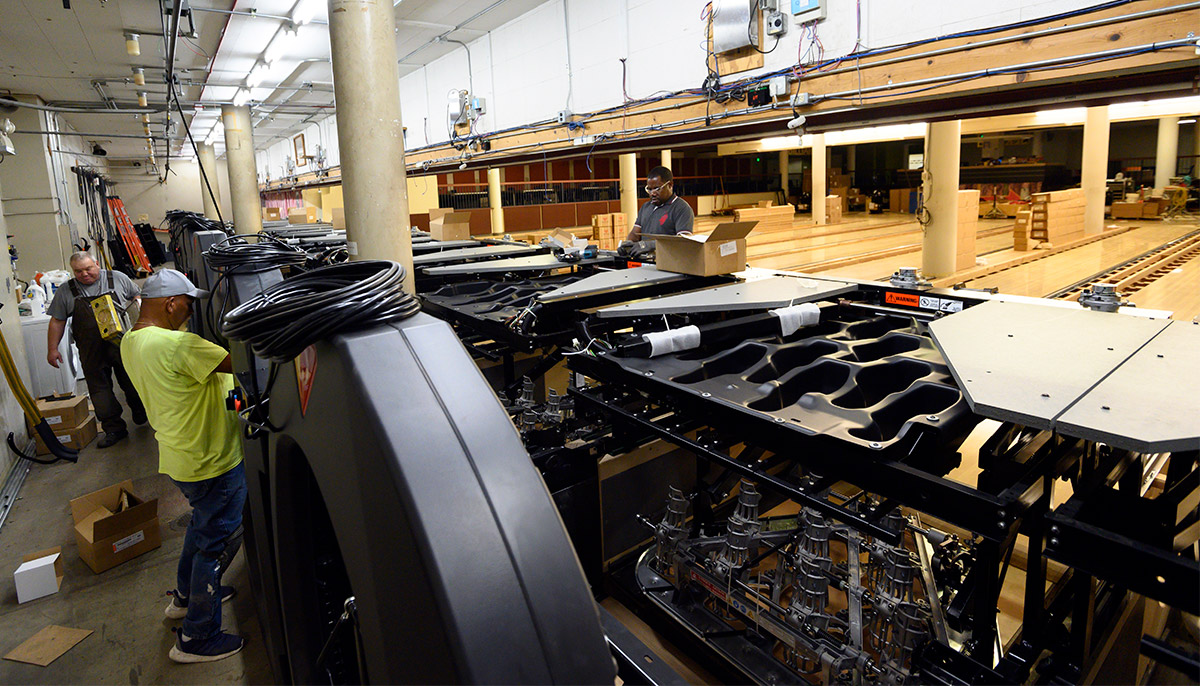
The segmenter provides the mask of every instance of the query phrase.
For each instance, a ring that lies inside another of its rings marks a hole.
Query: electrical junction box
[[[566,124],[572,120],[573,114],[570,110],[565,109],[559,111],[556,118],[558,124],[562,125]]]
[[[769,83],[771,95],[775,98],[782,98],[788,96],[788,87],[787,78],[784,74],[771,79]]]
[[[826,0],[791,0],[793,17],[797,24],[802,24],[826,19]]]
[[[785,14],[779,11],[775,11],[767,14],[764,24],[766,32],[768,36],[782,36],[786,34],[788,30],[788,25]]]

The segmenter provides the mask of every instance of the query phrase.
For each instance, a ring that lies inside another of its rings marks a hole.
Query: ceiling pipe
[[[253,11],[225,10],[214,8],[205,8],[193,6],[190,8],[194,12],[204,12],[221,14],[229,16],[243,16],[251,18],[280,20],[288,22],[292,21],[290,16],[277,15],[257,12]],[[306,23],[322,25],[327,25],[328,21],[313,19]]]
[[[75,136],[89,138],[124,138],[139,139],[143,140],[147,138],[163,139],[163,137],[154,135],[148,136],[144,134],[125,134],[103,133],[72,132],[60,131],[44,131],[14,130],[14,134],[42,135]]]
[[[80,107],[58,107],[51,105],[40,105],[7,98],[0,97],[0,105],[32,109],[49,112],[73,114],[151,114],[160,112],[163,110],[146,108],[130,109],[112,109],[92,107],[88,108]]]
[[[497,0],[497,1],[457,25],[453,28],[431,39],[425,43],[399,59],[397,63],[404,63],[415,54],[434,44],[445,41],[448,36],[455,31],[464,29],[467,25],[507,2],[507,0]]]

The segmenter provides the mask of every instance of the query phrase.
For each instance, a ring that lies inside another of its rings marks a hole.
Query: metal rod
[[[251,18],[271,19],[289,22],[292,21],[291,17],[257,12],[197,7],[191,7],[193,12],[204,12],[235,16],[243,16]],[[313,19],[308,23],[323,25],[328,25],[327,21]]]
[[[93,138],[129,138],[142,139],[151,138],[161,140],[166,140],[165,136],[125,134],[99,133],[72,132],[56,131],[41,131],[15,130],[13,134],[48,135],[73,136]]]

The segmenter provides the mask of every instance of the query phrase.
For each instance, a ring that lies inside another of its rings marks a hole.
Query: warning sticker
[[[302,417],[306,414],[309,399],[317,365],[317,357],[314,346],[310,345],[296,357],[295,364]]]
[[[914,294],[910,294],[893,292],[886,292],[884,301],[888,304],[900,305],[912,307],[920,307],[920,297]]]
[[[726,600],[726,592],[702,576],[697,571],[691,570],[691,578],[697,582],[721,600]]]

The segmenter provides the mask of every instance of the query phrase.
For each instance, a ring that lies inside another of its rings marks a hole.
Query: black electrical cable
[[[271,236],[261,235],[258,243],[250,243],[242,236],[229,236],[211,247],[202,255],[208,267],[220,275],[212,287],[205,309],[205,319],[210,331],[219,332],[219,323],[228,303],[230,286],[227,277],[237,274],[253,274],[291,267],[301,267],[309,261],[309,255],[303,251],[288,245]],[[214,306],[221,284],[225,284],[225,291],[222,297],[222,303],[214,317]]]
[[[270,287],[225,315],[222,332],[227,339],[249,342],[253,352],[262,358],[278,362],[289,362],[311,344],[335,333],[356,330],[410,317],[420,311],[419,300],[402,289],[406,271],[400,264],[388,261],[357,261],[320,268],[297,276]]]

